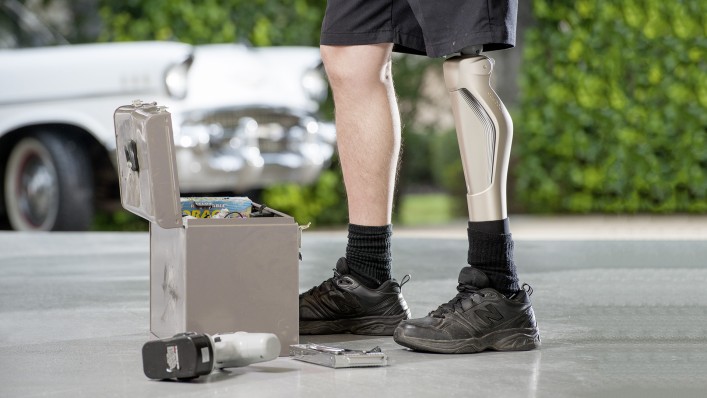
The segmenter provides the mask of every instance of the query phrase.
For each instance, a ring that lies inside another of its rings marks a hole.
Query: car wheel
[[[87,230],[90,226],[93,214],[93,191],[91,163],[84,149],[74,141],[49,133],[39,133],[24,138],[12,149],[5,169],[4,184],[5,207],[12,228],[16,230]]]

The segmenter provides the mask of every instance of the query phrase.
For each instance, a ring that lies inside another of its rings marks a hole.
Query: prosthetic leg
[[[503,220],[507,217],[506,198],[506,179],[511,147],[513,126],[509,113],[490,85],[490,79],[494,64],[493,59],[478,54],[478,48],[470,55],[464,54],[445,60],[443,67],[446,85],[450,93],[467,189],[467,198],[470,222]]]
[[[527,285],[519,287],[513,255],[513,242],[507,223],[506,196],[506,178],[511,146],[512,122],[506,109],[490,86],[490,78],[494,63],[490,59],[477,53],[470,56],[464,55],[449,59],[444,64],[445,81],[451,97],[466,182],[470,222],[468,230],[469,241],[468,266],[463,267],[459,274],[458,293],[451,303],[456,305],[444,304],[424,318],[402,321],[395,330],[394,339],[398,344],[420,351],[443,353],[471,353],[485,350],[510,351],[530,350],[540,347],[540,337],[529,297],[533,290]],[[500,309],[491,318],[480,314],[490,309]],[[453,312],[453,316],[439,315]]]

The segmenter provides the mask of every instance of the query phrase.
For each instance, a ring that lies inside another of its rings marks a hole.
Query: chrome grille
[[[244,125],[253,121],[257,122],[257,128],[249,132],[256,139],[262,153],[273,153],[287,151],[292,145],[307,139],[305,134],[300,134],[304,129],[301,116],[272,109],[256,109],[230,110],[219,111],[199,115],[191,119],[187,124],[198,124],[210,126],[219,126],[223,134],[219,137],[211,136],[211,146],[218,146],[243,133]]]

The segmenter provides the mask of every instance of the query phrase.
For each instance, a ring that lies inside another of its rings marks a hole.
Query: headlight
[[[182,62],[174,65],[169,68],[165,74],[165,83],[168,94],[174,98],[181,99],[187,95],[188,81],[188,72],[190,67],[193,62],[193,55],[189,55],[189,57]]]
[[[307,70],[302,76],[301,83],[305,91],[309,98],[319,102],[323,101],[327,98],[328,90],[328,85],[324,77],[321,65],[319,67]]]

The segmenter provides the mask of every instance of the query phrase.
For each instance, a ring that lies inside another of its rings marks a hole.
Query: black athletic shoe
[[[350,274],[345,258],[341,258],[337,262],[333,277],[304,293],[300,294],[299,299],[300,320],[299,324],[300,334],[330,334],[347,333],[371,335],[383,335],[390,336],[401,321],[410,318],[410,312],[401,292],[401,286],[409,280],[409,276],[403,279],[402,285],[393,279],[384,282],[378,289],[370,289],[361,284]]]
[[[532,291],[529,285],[523,285],[523,289],[509,298],[489,287],[489,280],[483,272],[469,267],[464,267],[459,276],[458,294],[455,298],[431,312],[426,317],[402,322],[394,332],[394,340],[399,344],[415,350],[440,353],[474,353],[488,349],[497,351],[530,350],[540,346],[539,332],[529,297]]]

